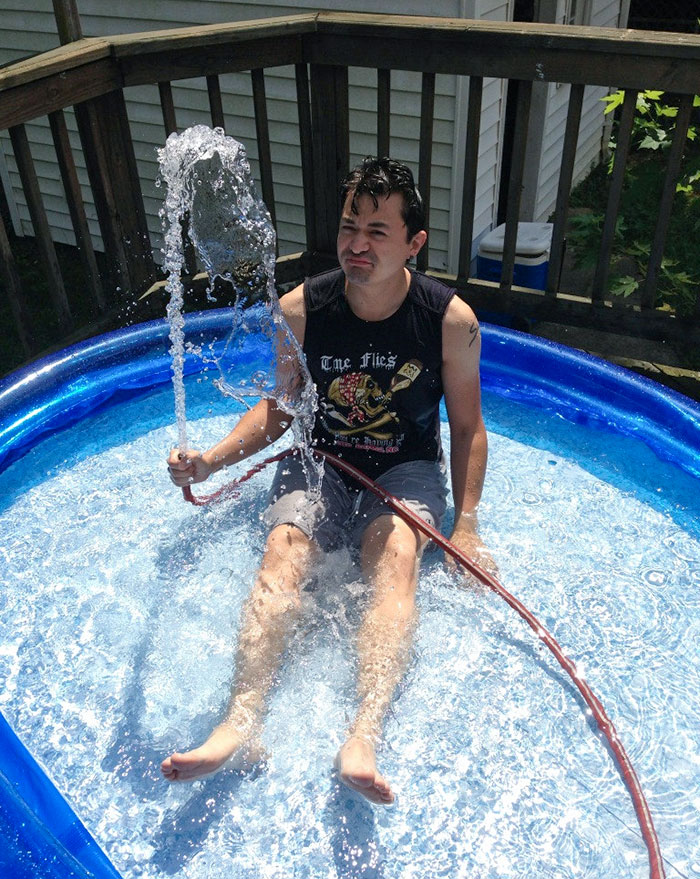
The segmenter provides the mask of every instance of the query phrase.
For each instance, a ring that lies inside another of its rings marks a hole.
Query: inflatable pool
[[[0,706],[14,729],[4,719],[0,725],[0,817],[3,821],[4,839],[0,865],[7,876],[99,877],[248,875],[242,866],[256,854],[259,860],[256,875],[329,875],[329,863],[339,876],[374,876],[409,875],[401,858],[386,853],[386,839],[398,831],[391,818],[381,817],[378,828],[360,807],[350,808],[335,788],[325,788],[326,781],[305,782],[309,803],[317,800],[325,790],[324,813],[335,829],[323,819],[318,825],[298,802],[305,834],[291,829],[292,820],[286,814],[275,844],[261,831],[244,845],[238,840],[223,840],[221,850],[202,841],[182,817],[187,816],[194,826],[224,826],[220,803],[231,799],[231,790],[241,791],[241,802],[246,802],[247,785],[259,784],[259,780],[241,779],[217,780],[204,787],[210,794],[169,792],[162,797],[175,797],[157,817],[159,842],[154,844],[146,807],[130,822],[140,830],[129,837],[128,798],[120,788],[113,817],[109,818],[109,794],[97,794],[82,780],[76,781],[76,765],[62,767],[60,754],[73,751],[73,737],[80,738],[82,730],[102,725],[105,708],[92,705],[101,680],[74,684],[83,696],[65,695],[61,678],[48,683],[47,656],[41,656],[54,631],[46,620],[77,604],[88,609],[76,615],[62,636],[73,630],[76,646],[63,642],[54,652],[68,664],[78,662],[82,647],[87,655],[100,642],[100,662],[105,661],[107,691],[121,692],[124,718],[116,721],[108,743],[96,736],[79,746],[94,747],[101,772],[122,780],[131,778],[135,802],[152,802],[159,796],[145,758],[153,755],[146,742],[144,717],[150,712],[149,682],[137,668],[139,659],[145,667],[159,663],[161,650],[154,646],[168,623],[157,608],[155,594],[142,606],[143,593],[131,595],[133,613],[150,615],[150,623],[119,640],[107,635],[116,618],[122,625],[127,606],[113,596],[109,605],[103,604],[105,591],[116,588],[110,579],[111,563],[106,564],[103,580],[95,571],[94,559],[90,562],[91,574],[83,580],[76,557],[57,549],[55,558],[46,556],[42,542],[70,544],[75,534],[102,516],[102,530],[110,522],[121,522],[134,514],[130,504],[138,499],[152,453],[153,472],[164,477],[162,433],[172,421],[167,325],[163,322],[153,322],[90,340],[15,373],[0,383],[0,467],[4,472],[5,496],[1,510],[8,537],[5,553],[13,580],[7,582],[2,617],[8,632],[0,648],[6,691]],[[689,808],[700,778],[697,761],[678,769],[675,757],[660,744],[654,742],[655,724],[648,725],[641,700],[632,707],[626,704],[644,659],[638,636],[646,630],[644,620],[670,619],[663,602],[675,609],[681,582],[690,583],[696,593],[700,583],[697,524],[700,470],[700,408],[691,401],[625,371],[569,349],[506,330],[486,326],[484,332],[482,376],[487,427],[496,440],[490,472],[491,495],[485,499],[486,511],[493,510],[495,520],[509,521],[506,499],[516,497],[522,528],[510,527],[508,537],[493,538],[504,559],[515,558],[520,570],[540,571],[539,586],[544,580],[537,561],[544,547],[530,545],[528,534],[540,530],[548,515],[533,513],[551,501],[552,515],[561,519],[561,509],[572,510],[572,530],[581,533],[576,498],[581,496],[577,487],[567,496],[567,475],[561,475],[571,461],[584,472],[582,492],[590,492],[590,506],[612,486],[617,494],[606,499],[613,509],[621,504],[620,496],[638,511],[626,513],[628,524],[608,522],[608,530],[621,532],[619,545],[602,546],[600,535],[589,549],[590,557],[599,556],[600,583],[576,596],[574,588],[559,605],[543,603],[541,611],[549,624],[560,630],[559,610],[564,614],[561,633],[582,663],[595,666],[595,649],[587,650],[599,634],[608,649],[608,633],[598,633],[610,609],[594,614],[590,630],[579,644],[566,627],[585,628],[588,623],[583,594],[601,596],[601,603],[615,604],[621,598],[615,584],[618,569],[621,583],[631,576],[618,554],[630,556],[635,543],[655,541],[652,530],[648,538],[638,519],[648,510],[662,531],[658,541],[669,551],[668,559],[639,562],[636,567],[648,606],[641,602],[638,608],[639,631],[634,631],[635,610],[632,601],[624,622],[610,619],[615,638],[623,639],[634,660],[623,672],[616,667],[609,672],[621,688],[609,698],[622,719],[623,737],[628,718],[639,721],[640,739],[633,739],[633,752],[644,759],[644,747],[658,748],[656,756],[668,771],[669,764],[682,774],[681,794]],[[444,875],[458,875],[456,865],[469,865],[483,877],[521,875],[507,859],[517,850],[524,852],[523,871],[533,851],[548,864],[540,829],[535,826],[524,832],[516,807],[497,806],[489,805],[490,787],[480,769],[476,774],[482,785],[477,814],[483,814],[483,830],[498,814],[509,829],[501,831],[505,854],[498,854],[500,841],[490,843],[494,858],[489,864],[484,843],[461,846],[455,841],[464,837],[459,825],[465,821],[467,793],[456,794],[470,774],[465,764],[455,782],[440,788],[446,806],[436,839],[445,832]],[[677,822],[677,807],[667,804],[678,775],[660,782],[655,767],[642,766],[641,775],[659,820],[662,848],[670,864],[690,876],[700,872],[700,825],[685,817]],[[215,434],[231,415],[230,402],[218,401],[209,393],[213,368],[194,355],[187,359],[189,413],[202,437],[211,429]],[[416,876],[434,876],[437,855],[426,850],[426,843],[415,840],[436,822],[429,811],[416,810],[416,824],[400,823],[406,851],[410,852]],[[423,615],[427,620],[426,633],[443,631],[442,603],[454,601],[437,563],[428,564],[429,585]],[[630,876],[646,875],[643,847],[629,828],[619,854],[589,875],[609,875],[621,865],[630,864]],[[187,339],[203,339],[224,335],[231,316],[225,310],[187,316]],[[456,708],[451,722],[442,705],[431,708],[412,733],[420,737],[422,728],[445,724],[445,738],[458,740],[469,710]],[[677,624],[685,630],[665,632],[665,642],[670,653],[677,652],[681,640],[700,630],[698,603],[692,594],[687,605],[677,615]],[[553,835],[552,863],[563,867],[559,875],[576,875],[586,848],[569,851],[572,844],[562,829],[562,836]],[[693,716],[688,700],[697,699],[698,659],[696,649],[674,676],[685,680],[686,692],[675,694],[689,717]],[[99,455],[117,462],[124,472],[123,491],[112,489],[107,481],[98,484],[90,468]],[[614,815],[613,823],[626,820],[619,790],[608,801],[589,779],[590,797],[596,803],[602,828],[605,814]],[[424,670],[427,677],[454,666],[464,643],[452,633],[442,632],[446,642],[453,645],[451,656],[430,655]],[[509,629],[502,642],[509,644],[509,665],[545,662]],[[37,619],[14,632],[12,611],[32,599],[32,590],[39,590]],[[253,336],[237,353],[239,370],[253,369],[261,356],[261,349]],[[130,470],[131,444],[140,436],[152,436],[154,445],[131,474]],[[20,507],[31,494],[38,504],[56,502],[49,517],[36,521]],[[664,689],[667,659],[660,654],[656,665],[650,659],[644,673],[660,676],[654,685],[645,678],[643,691],[652,686]],[[162,716],[152,725],[153,740],[160,746],[173,731],[163,699]],[[684,753],[698,753],[697,734],[689,723],[680,730],[674,723],[673,734],[682,738]],[[199,527],[195,524],[183,525],[178,508],[162,506],[155,515],[163,522],[171,521],[173,530]],[[63,729],[44,726],[43,713],[59,716],[63,700],[68,714],[78,718]],[[279,803],[272,798],[249,824],[253,827],[268,825],[272,816],[281,814]],[[73,496],[72,474],[82,472],[91,481],[89,505],[83,492]],[[524,705],[515,682],[511,689],[514,724],[518,712],[535,715],[535,705]],[[219,644],[215,675],[224,676],[231,659],[230,644]],[[181,565],[192,565],[192,577],[210,577],[210,569],[202,569],[185,553],[171,549]],[[139,731],[138,756],[123,757],[131,722]],[[234,514],[230,508],[215,522],[210,514],[187,510],[187,516],[206,515],[213,530],[222,528]],[[411,691],[411,682],[400,700],[424,704],[427,697],[423,690]],[[563,564],[568,551],[563,534],[549,538]],[[499,436],[518,448],[502,450],[516,456],[506,464],[499,461]],[[164,479],[161,486],[145,500],[146,504],[168,494],[168,504],[176,503]],[[255,561],[255,546],[240,546],[245,572]],[[597,830],[587,842],[593,852],[607,848]],[[505,625],[496,607],[486,612],[496,630]],[[34,571],[42,565],[53,570],[51,577],[34,580]],[[23,548],[22,526],[31,537],[36,555]],[[15,602],[13,589],[22,590],[22,570],[27,571],[27,591]],[[261,489],[251,489],[251,509],[263,502]],[[117,615],[100,631],[95,621],[109,614]],[[115,844],[109,826],[117,822],[122,842]],[[586,807],[551,807],[559,815]],[[75,580],[66,576],[70,563],[71,558],[77,566]],[[305,683],[289,680],[288,691],[303,689]],[[551,575],[546,588],[553,594],[559,588]],[[289,738],[289,727],[276,730],[281,741]],[[111,665],[114,654],[122,656],[118,673]],[[238,805],[230,806],[240,822],[246,823]],[[135,571],[134,578],[147,582],[152,575]],[[308,723],[287,711],[287,722]],[[343,809],[353,818],[347,822],[336,820]],[[560,680],[558,686],[572,702],[576,702]],[[629,544],[622,538],[626,530],[635,535]],[[468,605],[467,614],[479,614],[477,606]],[[353,868],[353,846],[361,855]],[[287,849],[269,860],[276,846]],[[151,778],[151,786],[146,794],[142,780]],[[15,510],[25,526],[13,524]],[[502,570],[509,574],[509,565],[498,558]],[[464,740],[471,740],[474,732],[464,729]],[[435,767],[420,782],[428,785]],[[523,470],[521,483],[515,477],[514,469]],[[329,646],[320,640],[318,649],[322,654]],[[551,825],[555,818],[540,818],[540,823]],[[406,738],[403,754],[414,745]],[[198,625],[198,612],[194,612],[191,625]],[[58,518],[63,498],[65,518]],[[534,488],[527,480],[538,473]],[[557,560],[550,559],[549,568],[554,572]],[[47,538],[53,527],[60,536]],[[588,771],[594,776],[598,771],[593,763]],[[222,631],[215,630],[214,640],[221,639]],[[348,827],[353,828],[351,836],[342,837]],[[340,708],[331,701],[331,714]],[[402,732],[395,732],[396,741],[402,741]],[[250,532],[255,533],[255,521],[251,519]],[[26,563],[18,568],[18,555]],[[167,825],[167,815],[177,817]],[[141,548],[148,536],[141,534]],[[190,841],[183,849],[183,835]],[[474,662],[470,655],[460,661]],[[280,743],[276,753],[285,754]],[[79,772],[86,771],[84,758]],[[196,710],[206,708],[206,699]],[[77,704],[85,696],[85,707]],[[236,596],[230,614],[234,616]],[[419,649],[430,652],[424,643]],[[126,541],[123,552],[130,552]],[[121,525],[122,533],[130,527]]]

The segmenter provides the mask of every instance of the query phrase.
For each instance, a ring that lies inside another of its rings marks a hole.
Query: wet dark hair
[[[387,157],[379,158],[368,156],[346,176],[341,185],[341,205],[344,204],[349,192],[353,193],[351,211],[357,215],[356,199],[360,196],[367,195],[372,199],[376,209],[379,197],[388,198],[393,192],[403,195],[403,206],[401,214],[407,228],[407,236],[408,240],[424,228],[425,214],[422,198],[415,184],[413,175],[409,167],[402,163]]]

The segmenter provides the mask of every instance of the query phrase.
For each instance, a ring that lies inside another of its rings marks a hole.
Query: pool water
[[[257,566],[265,535],[261,520],[271,469],[244,485],[239,498],[205,510],[185,504],[166,476],[165,456],[174,439],[171,392],[167,388],[97,414],[35,447],[3,474],[0,672],[0,708],[126,879],[242,877],[477,877],[487,879],[648,876],[647,858],[631,802],[599,734],[573,686],[534,635],[499,598],[446,572],[436,551],[425,556],[419,588],[420,620],[411,667],[389,717],[379,763],[398,794],[395,807],[375,810],[339,784],[330,768],[354,701],[354,633],[362,611],[365,588],[345,551],[327,557],[315,588],[305,592],[303,616],[270,706],[264,741],[271,755],[268,765],[249,773],[226,771],[192,785],[166,785],[157,768],[165,754],[200,743],[219,716],[228,692],[239,612]],[[602,700],[638,772],[655,821],[669,876],[700,877],[700,503],[697,480],[658,460],[639,442],[565,422],[487,393],[484,406],[490,441],[489,469],[481,510],[482,534],[499,566],[501,581],[550,629]],[[232,403],[211,397],[204,381],[192,379],[187,392],[191,445],[205,447],[231,428]]]

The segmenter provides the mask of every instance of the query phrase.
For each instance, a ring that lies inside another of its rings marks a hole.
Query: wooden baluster
[[[425,228],[429,230],[430,222],[430,194],[431,182],[435,87],[435,73],[423,73],[422,80],[419,155],[419,177],[418,186],[423,199],[425,212]],[[417,255],[416,264],[419,271],[426,271],[429,264],[429,243],[428,241]]]
[[[517,102],[513,141],[513,151],[510,170],[503,255],[503,261],[500,284],[500,290],[505,293],[511,291],[514,270],[521,196],[522,191],[532,89],[532,81],[519,79],[517,89]]]
[[[79,181],[64,115],[61,110],[48,115],[51,130],[70,215],[82,263],[92,300],[98,312],[103,312],[107,306],[90,233]]]
[[[309,92],[308,66],[304,63],[295,65],[296,88],[301,158],[301,165],[306,234],[306,245],[307,251],[314,251],[318,249],[316,233],[316,219],[314,181],[314,163],[310,97]]]
[[[612,175],[602,233],[599,255],[594,277],[592,293],[592,301],[602,301],[607,291],[611,257],[623,186],[625,169],[631,140],[631,133],[636,105],[637,91],[629,90],[625,92],[618,132]]]
[[[172,86],[170,82],[165,81],[158,83],[159,94],[166,137],[178,131]],[[183,268],[183,274],[192,276],[198,272],[197,254],[189,234],[190,217],[187,211],[181,219],[181,231],[184,263]]]
[[[391,104],[391,71],[387,69],[377,69],[377,156],[381,158],[390,156],[390,126]]]
[[[263,68],[259,68],[251,71],[258,154],[261,181],[262,197],[268,209],[273,225],[276,225],[276,218],[269,127]]]
[[[218,127],[225,130],[225,122],[220,84],[218,75],[209,75],[206,78],[212,124],[213,127]]]
[[[653,241],[651,247],[646,277],[641,299],[641,307],[645,309],[654,309],[656,302],[656,292],[666,237],[670,223],[672,206],[680,171],[693,105],[693,96],[684,94],[681,98],[672,143],[668,153],[666,170]]]
[[[38,247],[47,278],[49,291],[61,331],[68,332],[73,328],[73,320],[48,222],[24,124],[10,128],[10,136]]]
[[[177,132],[177,122],[171,83],[166,81],[158,83],[159,94],[162,114],[166,137],[173,133]]]
[[[467,281],[470,269],[477,181],[483,86],[483,78],[474,76],[469,79],[469,97],[467,115],[467,128],[465,136],[466,149],[465,150],[464,173],[458,268],[458,279]]]
[[[555,297],[558,290],[564,254],[565,236],[569,198],[573,176],[584,92],[584,84],[572,84],[570,92],[557,194],[546,288],[546,294],[550,297]]]

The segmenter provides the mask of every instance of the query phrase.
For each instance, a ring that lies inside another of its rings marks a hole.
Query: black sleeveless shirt
[[[443,393],[441,375],[442,353],[442,318],[455,291],[420,273],[412,272],[408,294],[398,310],[383,321],[364,321],[353,313],[345,298],[345,274],[338,269],[307,279],[304,286],[306,324],[303,348],[311,375],[317,387],[319,403],[313,434],[314,444],[343,458],[374,479],[394,465],[414,460],[438,460],[441,456],[439,406]]]

